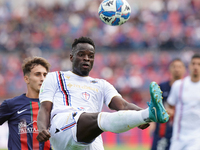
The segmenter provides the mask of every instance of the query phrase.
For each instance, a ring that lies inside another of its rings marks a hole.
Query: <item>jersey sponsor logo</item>
[[[69,87],[70,89],[73,85],[70,83],[66,85]]]
[[[83,91],[82,96],[85,100],[88,100],[90,98],[90,94],[86,92],[84,92]]]
[[[21,121],[18,125],[19,134],[34,133],[38,133],[38,128],[33,126],[32,124],[37,124],[37,121],[33,121],[32,123],[28,124],[27,125],[26,121]]]
[[[25,110],[17,111],[17,114],[21,114],[23,112],[27,110],[28,109],[23,109]]]
[[[81,85],[68,83],[67,86],[70,88],[75,87],[73,88],[78,88],[82,89],[91,90],[97,92],[98,92],[98,89],[96,88],[84,85],[83,86]]]
[[[65,78],[70,79],[70,76],[65,76]]]

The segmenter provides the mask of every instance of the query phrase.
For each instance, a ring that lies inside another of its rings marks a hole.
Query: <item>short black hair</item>
[[[93,41],[93,40],[88,37],[81,37],[79,38],[74,40],[74,42],[72,44],[72,52],[73,50],[77,45],[79,43],[87,43],[91,44],[94,48],[95,50],[95,45]]]
[[[191,59],[191,60],[195,58],[199,58],[200,60],[200,54],[197,54],[197,53],[193,55]]]

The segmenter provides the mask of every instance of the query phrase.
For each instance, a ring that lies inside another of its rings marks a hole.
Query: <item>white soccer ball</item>
[[[130,17],[131,12],[131,8],[129,4],[126,0],[105,0],[100,4],[99,8],[98,13],[101,20],[105,23],[112,26],[116,26],[124,24]]]

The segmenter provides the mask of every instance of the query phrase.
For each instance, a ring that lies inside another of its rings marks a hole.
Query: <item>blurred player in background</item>
[[[95,46],[93,41],[89,38],[85,37],[78,38],[80,39],[75,39],[72,45],[72,51],[70,55],[70,59],[72,63],[72,71],[58,72],[53,72],[48,74],[41,88],[39,97],[41,105],[38,115],[38,123],[39,134],[37,138],[40,142],[50,139],[52,145],[54,150],[103,150],[103,142],[100,134],[107,130],[115,133],[119,133],[127,131],[135,127],[139,126],[139,128],[144,129],[148,127],[150,121],[159,122],[164,122],[168,121],[169,117],[162,104],[162,95],[159,86],[154,82],[151,83],[150,88],[151,101],[148,109],[143,109],[135,105],[124,100],[114,87],[105,80],[93,78],[88,75],[93,66],[95,53]],[[118,111],[113,113],[101,112],[104,102],[109,108]],[[52,125],[48,131],[50,123]]]
[[[170,141],[172,134],[172,127],[173,117],[170,117],[170,120],[166,123],[161,123],[163,124],[157,123],[156,122],[155,130],[153,134],[153,143],[151,149],[154,150],[169,150],[170,145]],[[163,102],[165,106],[166,101],[170,91],[172,85],[176,80],[181,79],[184,77],[185,73],[185,66],[181,59],[177,58],[173,60],[172,60],[169,66],[170,80],[160,83],[160,87],[163,92],[162,97],[163,95]]]
[[[49,141],[41,143],[37,142],[36,136],[38,135],[37,120],[37,116],[40,105],[39,100],[39,91],[42,84],[46,76],[49,71],[50,64],[48,63],[46,59],[39,57],[30,57],[25,59],[22,65],[22,68],[24,76],[24,81],[26,82],[27,86],[27,93],[21,95],[13,98],[11,99],[4,100],[2,104],[0,106],[0,125],[1,125],[6,121],[8,121],[9,130],[8,149],[9,150],[51,150]]]
[[[174,113],[173,127],[173,131],[171,143],[170,150],[199,150],[200,148],[200,114],[200,54],[196,54],[192,56],[189,66],[189,69],[190,75],[180,80],[175,81],[173,85],[172,86],[170,93],[167,99],[167,109],[169,110],[169,114],[173,115]],[[175,107],[175,112],[174,110]]]

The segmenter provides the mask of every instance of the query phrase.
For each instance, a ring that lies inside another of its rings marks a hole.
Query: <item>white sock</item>
[[[120,133],[125,132],[133,128],[143,124],[148,123],[144,120],[147,118],[143,118],[147,116],[147,109],[139,111],[131,110],[123,110],[112,113],[104,112],[99,113],[98,118],[98,124],[99,128],[103,131],[108,131],[116,133]]]
[[[149,108],[142,110],[142,116],[143,120],[147,122],[148,123],[152,121],[149,119]]]

